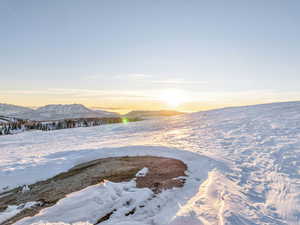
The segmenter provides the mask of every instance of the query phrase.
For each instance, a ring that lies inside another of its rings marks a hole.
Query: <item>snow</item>
[[[58,120],[62,119],[81,118],[107,117],[119,117],[120,115],[116,113],[100,110],[93,110],[88,108],[83,105],[79,104],[56,104],[43,106],[38,108],[34,110],[29,108],[19,106],[3,104],[0,104],[0,115],[10,116],[22,119],[36,120],[40,121],[47,120]]]
[[[17,206],[18,205],[14,205],[8,206],[8,207],[4,212],[0,213],[0,223],[1,223],[12,217],[16,215],[22,211],[26,209],[30,208],[40,203],[36,202],[27,202],[26,204],[22,204]]]
[[[35,120],[54,120],[74,118],[82,118],[103,117],[114,117],[118,116],[118,114],[110,112],[102,111],[99,110],[95,111],[88,108],[80,104],[62,105],[61,104],[57,105],[53,104],[55,105],[47,105],[36,109],[33,115],[31,115],[30,119]]]
[[[114,214],[111,217],[109,224],[117,224],[120,222],[124,222],[124,215],[136,208],[136,211],[143,220],[143,213],[147,210],[144,208],[140,208],[140,206],[145,206],[153,197],[153,192],[149,189],[146,188],[142,189],[135,188],[135,181],[130,182],[116,183],[108,182],[101,184],[91,186],[83,190],[69,195],[65,198],[61,200],[54,206],[43,210],[35,217],[23,219],[15,224],[18,225],[23,225],[35,223],[42,221],[53,222],[58,222],[63,221],[67,223],[73,223],[79,221],[85,221],[95,225],[98,219],[103,217],[114,210],[115,210]]]
[[[136,175],[136,177],[142,177],[146,176],[149,171],[149,169],[147,168],[143,168],[143,169],[139,171]]]
[[[22,113],[28,113],[34,111],[30,108],[19,106],[9,104],[5,104],[1,103],[3,104],[0,103],[0,116],[12,116]]]
[[[0,119],[0,123],[8,123],[8,121],[6,120]]]
[[[184,161],[188,167],[186,185],[182,188],[165,191],[151,201],[147,202],[147,213],[136,213],[127,217],[119,215],[103,224],[137,224],[158,225],[230,224],[237,225],[245,224],[284,225],[300,225],[300,102],[290,102],[222,109],[126,124],[115,124],[106,126],[60,130],[48,132],[35,131],[0,137],[0,190],[8,189],[20,185],[27,185],[36,181],[48,178],[56,174],[67,170],[76,164],[103,157],[129,155],[150,155],[176,158]],[[61,216],[58,221],[51,221],[50,217],[45,218],[44,224],[48,222],[71,224],[69,218]],[[76,223],[85,224],[92,222],[89,216],[85,219],[77,219]],[[104,185],[88,187],[88,190],[104,190]],[[79,217],[85,214],[87,209],[83,208],[74,215]],[[66,201],[73,196],[79,195],[87,190],[83,190],[60,201]],[[122,196],[126,196],[126,191],[122,191]],[[160,204],[159,210],[154,206]],[[99,198],[103,200],[107,197],[103,196]],[[70,210],[75,209],[71,204]],[[97,216],[101,216],[99,210]]]
[[[24,185],[21,191],[24,193],[30,191],[30,187],[28,185]]]
[[[18,120],[12,117],[2,116],[0,116],[0,125],[2,123],[17,122]]]
[[[41,221],[39,222],[31,224],[34,225],[69,225],[69,224],[61,222],[49,223],[47,222]],[[117,224],[114,225],[148,225],[140,222],[137,222],[139,223],[134,222],[121,222]],[[72,225],[93,225],[93,224],[86,222],[75,222],[77,223],[72,223]],[[103,222],[102,224],[104,224]]]

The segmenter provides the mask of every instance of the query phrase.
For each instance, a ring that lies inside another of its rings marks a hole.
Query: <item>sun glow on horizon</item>
[[[159,100],[165,103],[170,107],[175,108],[188,101],[188,100],[187,96],[185,92],[181,90],[166,90],[161,93],[160,92]]]

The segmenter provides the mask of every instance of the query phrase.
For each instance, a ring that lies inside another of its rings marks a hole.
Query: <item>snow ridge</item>
[[[24,113],[29,113],[34,111],[33,109],[25,107],[19,106],[8,104],[6,104],[0,103],[0,116],[9,116],[14,117],[12,116],[18,115]]]
[[[11,105],[4,104],[0,104],[0,115],[15,117],[20,119],[39,120],[39,121],[46,120],[56,120],[65,119],[78,118],[115,117],[119,117],[120,115],[116,113],[99,110],[93,110],[88,108],[83,105],[79,104],[65,104],[67,105],[59,104],[48,105],[38,108],[35,110],[29,108]]]

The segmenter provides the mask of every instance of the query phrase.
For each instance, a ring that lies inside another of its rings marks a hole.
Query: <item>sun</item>
[[[179,90],[167,90],[160,93],[159,99],[165,103],[170,107],[175,108],[179,106],[183,103],[186,102],[186,95],[183,91]]]

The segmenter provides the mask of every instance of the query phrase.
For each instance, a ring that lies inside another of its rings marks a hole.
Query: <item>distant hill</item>
[[[0,116],[0,125],[2,124],[11,123],[9,122],[14,122],[17,121],[13,118],[12,117]]]
[[[11,117],[15,116],[19,114],[26,113],[30,113],[34,111],[33,109],[26,107],[14,105],[8,104],[1,104],[0,102],[0,116],[11,116]]]
[[[176,111],[168,110],[160,110],[158,111],[132,111],[124,115],[125,117],[134,118],[138,117],[139,118],[146,118],[157,117],[168,116],[172,116],[184,114],[184,113]]]
[[[97,109],[98,110],[95,110],[93,111],[99,114],[101,114],[105,117],[118,117],[122,116],[118,113],[106,111]]]
[[[35,113],[34,118],[38,119],[39,120],[54,120],[70,118],[84,118],[103,117],[118,117],[119,115],[115,113],[111,112],[96,110],[98,111],[95,111],[84,106],[85,105],[77,104],[72,104],[68,105],[47,105],[39,108],[35,110]]]
[[[56,104],[51,105],[47,105],[42,107],[40,107],[35,110],[28,108],[19,106],[3,104],[0,104],[0,115],[16,117],[17,118],[42,121],[43,120],[58,120],[63,119],[80,118],[84,118],[115,117],[120,117],[120,115],[116,113],[99,110],[93,110],[88,108],[83,105],[79,104],[68,104],[64,105],[62,104],[54,105]]]

